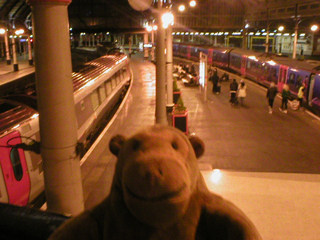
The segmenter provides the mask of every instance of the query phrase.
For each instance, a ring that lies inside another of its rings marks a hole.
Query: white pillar
[[[166,99],[165,82],[166,68],[165,64],[166,60],[165,51],[165,30],[162,25],[163,24],[159,24],[157,31],[156,57],[156,113],[155,111],[156,119],[156,123],[159,124],[167,125],[166,110]],[[164,0],[158,0],[158,11],[157,18],[159,23],[161,23],[162,22],[161,17],[163,12],[162,7],[162,1]]]
[[[155,51],[154,42],[154,36],[155,34],[154,29],[152,29],[151,34],[151,40],[152,44],[151,53],[151,61],[154,62],[155,60],[155,53],[154,49]]]
[[[298,25],[296,22],[295,28],[295,32],[293,46],[293,53],[292,58],[295,59],[296,57],[297,46],[298,32]]]
[[[170,23],[169,26],[167,28],[167,53],[166,51],[167,59],[167,106],[168,108],[172,108],[174,104],[173,101],[173,59],[172,32],[172,26]]]
[[[12,45],[13,59],[13,63],[14,71],[18,71],[19,69],[17,60],[16,49],[16,45],[14,35],[12,38]]]
[[[67,8],[72,0],[53,0],[49,1],[37,0],[27,0],[32,8],[34,26],[35,48],[35,68],[39,114],[40,120],[41,153],[43,160],[43,164],[45,184],[45,188],[48,210],[56,212],[69,213],[73,215],[80,214],[84,209],[81,174],[80,170],[79,157],[76,152],[77,140],[77,127],[73,93],[71,54],[70,47],[69,34],[68,13]]]
[[[268,53],[269,51],[269,25],[267,28],[266,37],[266,41],[265,52]]]
[[[4,37],[5,39],[6,59],[7,65],[10,65],[11,64],[10,53],[9,43],[8,38],[8,33],[6,29]]]
[[[129,55],[131,58],[132,50],[132,35],[130,35],[129,40]]]
[[[83,37],[82,33],[80,33],[79,40],[79,45],[77,46],[82,47]]]
[[[29,65],[33,65],[33,60],[32,51],[31,42],[30,33],[28,36],[28,51],[29,61]]]
[[[148,59],[149,57],[148,49],[149,48],[145,47],[148,43],[148,33],[144,33],[144,49],[143,47],[144,51],[144,59]]]

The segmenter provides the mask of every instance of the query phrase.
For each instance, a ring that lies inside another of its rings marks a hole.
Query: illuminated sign
[[[199,73],[199,78],[200,90],[204,97],[204,101],[208,100],[207,99],[207,55],[202,52],[200,52],[200,56]]]

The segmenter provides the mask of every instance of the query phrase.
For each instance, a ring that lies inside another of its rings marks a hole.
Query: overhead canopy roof
[[[127,0],[72,0],[71,4],[68,7],[69,18],[70,26],[75,29],[96,30],[99,26],[125,30],[123,29],[127,27],[127,30],[132,30],[138,26],[141,28],[143,19],[149,19],[151,15],[151,10],[140,12],[133,10]],[[26,2],[26,0],[0,0],[0,27],[17,28],[28,28],[31,24],[31,8]],[[222,0],[197,0],[198,3],[206,6],[210,4],[220,3],[224,1],[229,4],[235,1],[243,5],[246,12],[245,14],[245,18],[252,18],[251,21],[261,20],[265,17],[260,12],[269,10],[280,5],[286,6],[288,5],[303,4],[307,0]],[[163,0],[164,4],[171,1],[173,5],[184,2],[185,4],[189,0]],[[311,0],[307,2],[318,2],[314,0]],[[272,18],[271,14],[268,18]]]
[[[133,18],[138,15],[141,16],[145,15],[146,13],[134,11],[128,3],[128,0],[97,0],[93,1],[83,0],[73,0],[69,6],[69,17],[81,19],[87,15],[94,16],[95,12],[99,9],[104,9],[105,18],[112,14],[117,13],[121,15],[132,15]],[[26,2],[26,0],[0,0],[0,26],[6,25],[12,28],[28,27],[31,23],[31,10],[30,6]],[[261,2],[265,2],[265,0],[241,0],[241,2],[249,7],[253,5],[260,4]],[[186,2],[188,1],[176,0],[172,0],[172,2]],[[209,0],[197,0],[204,2]]]

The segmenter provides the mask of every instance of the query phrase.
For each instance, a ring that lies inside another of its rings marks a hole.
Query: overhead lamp
[[[15,33],[16,35],[20,35],[24,33],[24,30],[22,29],[18,29],[20,30],[16,30]]]
[[[180,12],[186,11],[185,10],[185,4],[184,6],[183,4],[179,6],[178,9]]]
[[[318,25],[312,25],[311,28],[312,31],[317,31],[318,29]]]
[[[197,1],[193,0],[189,2],[190,7],[195,7],[196,6],[196,2]]]
[[[172,25],[174,21],[174,17],[172,13],[168,13],[168,12],[162,15],[162,17],[163,27],[166,28],[171,24]]]

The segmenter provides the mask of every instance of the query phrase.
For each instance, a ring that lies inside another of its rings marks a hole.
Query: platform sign
[[[202,52],[200,52],[200,59],[199,72],[199,76],[200,92],[203,96],[205,102],[207,99],[207,83],[208,79],[207,68],[207,55]]]

